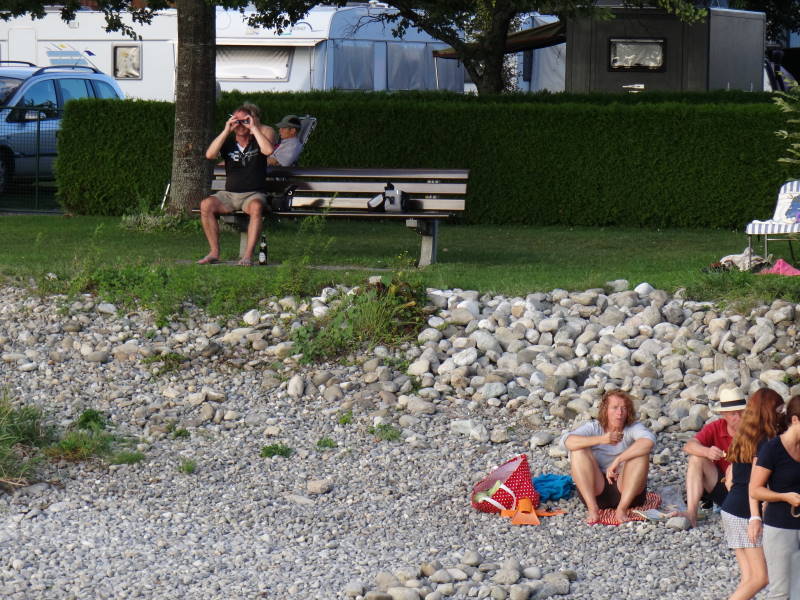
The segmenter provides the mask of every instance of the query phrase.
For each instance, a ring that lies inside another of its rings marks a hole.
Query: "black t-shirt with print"
[[[225,162],[226,178],[226,191],[233,192],[247,192],[256,191],[261,192],[265,191],[267,167],[266,157],[262,153],[257,142],[252,136],[245,150],[241,151],[234,138],[227,140],[223,145],[221,152]]]
[[[782,443],[780,437],[776,437],[765,444],[758,454],[757,465],[770,470],[771,474],[766,484],[771,491],[782,493],[789,492],[800,492],[800,462],[794,460],[788,453]],[[793,518],[790,513],[791,506],[786,502],[769,502],[765,511],[763,521],[765,525],[786,529],[800,529],[800,518]]]

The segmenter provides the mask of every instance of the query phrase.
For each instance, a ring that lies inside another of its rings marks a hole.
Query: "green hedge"
[[[104,215],[118,215],[132,212],[144,205],[152,207],[160,203],[171,173],[172,135],[174,124],[174,107],[173,103],[135,100],[107,100],[85,99],[70,102],[66,107],[58,142],[58,155],[55,166],[59,200],[65,210],[79,214]]]
[[[387,94],[315,92],[288,94],[224,94],[219,104],[219,124],[244,99],[261,105],[265,122],[273,123],[287,113],[312,113],[320,119],[300,162],[306,166],[470,168],[467,221],[548,225],[624,225],[648,227],[741,227],[750,220],[771,215],[777,189],[789,174],[777,160],[786,146],[773,132],[785,127],[786,117],[771,103],[769,95],[737,93],[630,95],[513,95],[491,98],[435,93]],[[156,204],[169,176],[171,106],[160,102],[70,102],[62,131],[58,179],[64,205],[74,211],[119,214],[145,196]],[[89,115],[102,122],[102,136],[110,148],[96,146],[97,132]],[[103,152],[102,160],[75,159],[93,152]],[[85,200],[73,201],[73,189]],[[126,155],[129,160],[117,161],[118,154]]]

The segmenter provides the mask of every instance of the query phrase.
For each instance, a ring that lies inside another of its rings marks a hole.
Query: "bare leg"
[[[709,493],[719,480],[719,472],[713,462],[706,458],[693,455],[690,455],[688,460],[686,476],[687,508],[685,515],[689,520],[693,528],[697,526],[697,513],[700,499],[704,491]]]
[[[252,256],[262,230],[263,205],[261,201],[257,200],[251,200],[242,210],[250,216],[247,235],[247,243],[245,251],[241,258],[240,264],[248,264],[252,262]]]
[[[217,197],[213,196],[209,196],[201,201],[200,208],[202,226],[209,245],[209,252],[206,257],[199,260],[197,264],[208,264],[218,261],[220,256],[218,215],[231,212],[228,208],[219,201]]]
[[[762,589],[768,584],[768,580],[766,566],[766,561],[761,547],[756,548],[745,548],[735,549],[735,553],[741,572],[741,580],[737,588],[729,598],[729,600],[750,600]]]
[[[570,453],[571,469],[571,474],[576,486],[587,506],[587,514],[586,523],[593,524],[599,520],[599,508],[595,497],[602,492],[604,485],[604,477],[590,449],[586,448],[579,450],[575,450]]]
[[[643,491],[645,487],[649,470],[649,454],[645,454],[625,461],[623,470],[618,479],[618,486],[621,497],[615,515],[618,522],[622,523],[628,520],[627,512],[631,505],[633,499]]]

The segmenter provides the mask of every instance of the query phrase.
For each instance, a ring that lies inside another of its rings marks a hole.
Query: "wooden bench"
[[[464,211],[466,204],[465,200],[469,171],[457,169],[337,169],[282,167],[271,170],[268,180],[268,189],[275,199],[291,200],[291,209],[270,211],[271,217],[296,218],[323,215],[327,218],[338,218],[404,221],[406,226],[415,230],[421,237],[420,253],[418,267],[426,266],[436,262],[439,225],[441,221]],[[408,195],[407,211],[401,212],[373,212],[368,209],[367,202],[373,197],[383,192],[388,182]],[[246,245],[249,216],[242,212],[222,216],[223,220],[235,226],[240,232],[240,255]],[[212,190],[224,190],[225,176],[224,167],[216,167]]]

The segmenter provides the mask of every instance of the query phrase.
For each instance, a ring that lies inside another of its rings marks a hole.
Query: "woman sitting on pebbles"
[[[593,420],[562,436],[561,443],[570,453],[571,473],[581,499],[587,507],[587,525],[599,523],[600,509],[615,508],[616,521],[620,523],[628,521],[628,508],[644,504],[646,497],[646,482],[649,469],[649,455],[655,443],[655,435],[634,419],[634,408],[631,396],[622,390],[614,390],[604,393],[599,407],[597,420]]]
[[[734,551],[741,573],[740,583],[728,600],[749,600],[768,584],[767,567],[761,544],[762,523],[759,502],[749,495],[748,487],[752,468],[759,450],[767,441],[782,432],[783,418],[778,411],[783,409],[784,403],[780,395],[771,389],[760,389],[750,396],[737,431],[728,450],[726,458],[731,463],[732,485],[721,507],[722,522],[728,546]]]
[[[769,579],[769,600],[783,600],[800,598],[800,492],[800,414],[800,396],[793,396],[786,407],[786,430],[782,435],[766,442],[758,453],[758,457],[750,478],[749,493],[754,499],[767,502],[763,517],[763,544]]]

